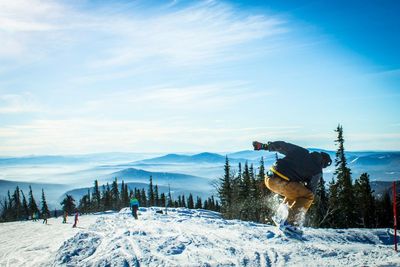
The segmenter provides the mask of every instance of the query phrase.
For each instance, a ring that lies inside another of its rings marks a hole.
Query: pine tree
[[[325,222],[328,227],[337,228],[337,222],[340,220],[338,215],[340,211],[338,208],[338,188],[337,184],[334,180],[333,177],[331,181],[329,184],[328,205],[327,217],[324,223],[325,225]]]
[[[199,197],[197,197],[195,208],[196,209],[202,209],[202,199]]]
[[[98,182],[96,179],[94,182],[94,187],[92,197],[93,207],[94,205],[93,209],[97,211],[100,211],[101,203],[101,195],[99,189]]]
[[[233,215],[231,211],[232,207],[232,185],[231,168],[230,166],[228,157],[226,155],[226,158],[224,168],[224,176],[219,180],[220,184],[218,188],[218,191],[219,197],[221,201],[221,205],[222,213],[224,217],[229,219]]]
[[[32,217],[34,213],[39,213],[39,211],[36,203],[34,198],[31,186],[29,186],[30,191],[29,192],[29,197],[28,202],[29,212]]]
[[[22,210],[22,206],[20,194],[20,190],[18,186],[17,186],[13,194],[11,205],[12,209],[13,216],[13,220],[20,220],[23,211]]]
[[[187,207],[190,209],[194,209],[194,202],[192,194],[190,192],[187,203]]]
[[[167,203],[167,207],[174,207],[175,205],[172,198],[170,187],[169,186],[168,196]]]
[[[22,199],[22,208],[23,212],[22,214],[23,218],[27,219],[29,216],[29,209],[27,201],[25,196],[22,190],[21,189]]]
[[[125,193],[124,197],[125,201],[124,203],[124,207],[128,207],[129,206],[129,202],[130,198],[129,197],[129,191],[128,184],[125,184]]]
[[[338,220],[336,223],[338,227],[343,228],[353,227],[356,226],[357,216],[355,209],[354,193],[353,186],[351,178],[351,172],[347,165],[345,154],[343,133],[343,129],[341,125],[338,125],[337,129],[334,131],[338,133],[337,140],[334,141],[338,144],[338,149],[336,153],[335,164],[335,170],[334,175],[336,176],[337,186],[338,208],[340,211]]]
[[[376,214],[375,201],[371,187],[369,181],[369,176],[367,173],[363,173],[355,182],[355,187],[354,185],[356,200],[356,204],[358,208],[361,224],[362,227],[369,228],[375,227],[376,224],[375,219]]]
[[[88,213],[93,210],[93,204],[90,197],[91,195],[90,190],[89,188],[87,194],[82,197],[79,201],[79,203],[78,208],[81,213]]]
[[[158,185],[155,185],[154,188],[154,202],[155,206],[160,206],[160,202],[158,189]]]
[[[250,220],[252,219],[251,215],[253,214],[252,197],[252,182],[251,173],[247,163],[246,161],[239,190],[239,202],[237,204],[239,211],[239,215],[241,220]],[[213,206],[208,209],[213,209]]]
[[[184,207],[187,207],[186,199],[184,193],[182,196],[182,205],[180,206]]]
[[[44,191],[42,188],[42,202],[41,213],[44,218],[50,217],[50,213],[46,200]]]
[[[120,206],[120,196],[118,186],[117,178],[116,177],[112,184],[111,191],[111,201],[112,209],[114,210],[118,210]]]
[[[160,201],[160,206],[162,207],[166,207],[167,201],[166,202],[166,197],[165,193],[161,193],[159,203]]]
[[[182,197],[179,195],[178,198],[178,207],[183,207]]]
[[[62,202],[60,203],[62,206],[63,211],[68,213],[69,215],[75,212],[76,207],[75,203],[75,199],[70,195],[66,194],[66,195]]]
[[[151,175],[149,181],[148,198],[148,206],[150,207],[155,205],[155,197],[153,187],[153,180]]]
[[[107,183],[104,192],[103,190],[103,194],[104,210],[107,210],[112,209],[112,196],[110,187],[108,183]]]
[[[260,206],[259,209],[259,222],[272,221],[273,211],[269,208],[270,206],[270,202],[269,204],[272,194],[272,192],[266,187],[265,182],[265,178],[266,174],[265,170],[264,159],[265,158],[261,157],[259,171],[257,181],[259,185],[260,189],[260,194],[259,199],[258,201]]]
[[[145,190],[144,189],[143,187],[140,192],[140,194],[141,198],[140,203],[143,203],[143,205],[141,204],[142,206],[147,207],[148,205],[147,206],[148,201]]]
[[[389,190],[387,190],[381,197],[376,200],[376,208],[377,206],[376,213],[376,219],[377,227],[380,228],[388,228],[393,226],[393,210],[392,203]]]
[[[316,227],[323,227],[328,225],[328,224],[327,220],[329,215],[328,210],[328,199],[327,194],[325,188],[325,182],[323,178],[321,177],[318,183],[315,194],[314,199],[314,205],[312,205],[308,213],[309,215],[308,219],[309,221],[309,225]]]
[[[251,193],[251,177],[247,161],[244,168],[242,180],[240,186],[240,190],[239,194],[240,200],[245,201]]]

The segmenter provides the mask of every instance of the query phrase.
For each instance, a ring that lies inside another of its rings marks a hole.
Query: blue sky
[[[233,151],[251,148],[251,141],[284,140],[308,147],[334,149],[335,129],[338,123],[343,124],[347,150],[400,150],[400,53],[399,20],[400,6],[398,1],[299,1],[293,3],[278,1],[116,1],[0,1],[0,155],[55,154],[70,154],[115,151],[145,152],[218,151]]]

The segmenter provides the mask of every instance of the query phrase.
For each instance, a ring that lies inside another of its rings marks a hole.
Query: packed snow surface
[[[17,222],[0,224],[0,266],[400,266],[400,258],[393,248],[393,237],[389,229],[319,229],[305,228],[303,241],[283,236],[274,226],[231,220],[223,220],[218,213],[203,210],[169,209],[167,214],[161,208],[140,208],[139,219],[135,220],[131,215],[129,209],[124,209],[117,213],[105,213],[81,216],[77,228],[72,228],[72,224],[61,224],[61,218],[49,220],[48,226],[39,222]]]

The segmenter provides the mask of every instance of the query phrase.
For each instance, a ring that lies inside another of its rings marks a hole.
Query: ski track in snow
[[[135,220],[127,207],[118,213],[80,216],[79,228],[72,229],[72,224],[61,224],[61,219],[49,219],[49,225],[44,225],[40,222],[17,222],[0,224],[0,266],[346,266],[400,266],[400,257],[393,251],[392,241],[393,237],[388,229],[320,229],[304,228],[304,241],[283,237],[275,227],[255,223],[221,219],[218,213],[202,210],[192,210],[181,208],[168,210],[168,214],[155,213],[160,208],[141,208],[139,212],[139,220]]]

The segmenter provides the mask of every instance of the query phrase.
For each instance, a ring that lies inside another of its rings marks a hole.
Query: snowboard
[[[295,227],[286,223],[286,221],[280,221],[275,218],[272,218],[274,223],[278,229],[283,235],[287,237],[292,238],[299,240],[303,240],[303,232],[299,227]]]

